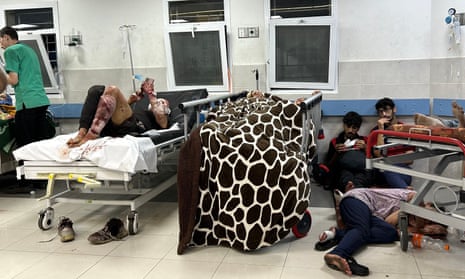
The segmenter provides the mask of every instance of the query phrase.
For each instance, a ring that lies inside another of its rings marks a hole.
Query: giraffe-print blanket
[[[199,201],[196,212],[195,222],[189,246],[221,245],[247,251],[273,245],[287,235],[294,225],[298,223],[309,205],[310,189],[310,181],[307,171],[307,156],[301,152],[302,133],[310,133],[311,143],[314,147],[313,131],[302,128],[302,117],[300,107],[289,101],[274,96],[266,95],[264,98],[246,98],[226,104],[209,115],[209,120],[200,130],[201,153],[200,168]]]

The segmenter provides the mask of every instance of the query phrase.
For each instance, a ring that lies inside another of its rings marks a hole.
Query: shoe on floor
[[[59,219],[58,230],[58,234],[61,238],[61,242],[68,242],[74,240],[75,236],[75,233],[73,227],[73,223],[69,218],[62,216]]]
[[[104,228],[101,230],[92,234],[88,236],[88,241],[93,244],[102,244],[107,243],[114,240],[121,240],[129,234],[122,220],[117,218],[111,218],[106,224]]]
[[[352,272],[352,275],[364,276],[368,276],[369,274],[369,268],[365,266],[358,264],[353,257],[349,257],[346,259]]]
[[[320,251],[325,251],[337,245],[339,242],[338,240],[333,238],[333,239],[328,240],[323,242],[318,241],[314,246],[315,250]]]

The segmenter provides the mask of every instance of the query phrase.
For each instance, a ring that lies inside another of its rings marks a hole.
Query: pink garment
[[[409,193],[415,192],[416,191],[399,188],[356,188],[349,191],[344,194],[343,199],[347,197],[353,197],[365,203],[369,208],[374,216],[384,219],[388,216],[393,212],[400,209],[400,201],[407,201]]]

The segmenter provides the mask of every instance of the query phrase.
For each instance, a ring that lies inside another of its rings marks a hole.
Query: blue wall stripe
[[[355,111],[364,116],[376,116],[377,114],[374,107],[377,99],[343,100],[327,100],[323,99],[321,105],[323,116],[343,116],[349,111]],[[407,116],[413,115],[418,112],[428,115],[430,114],[430,99],[398,99],[393,101],[395,101],[397,108],[397,114]],[[79,118],[83,104],[76,103],[74,104],[54,104],[49,107],[54,114],[56,118]],[[451,109],[451,103],[454,99],[441,99],[433,99],[433,110],[431,114],[441,116],[452,116]],[[456,100],[461,106],[465,107],[465,100]]]
[[[438,99],[433,99],[433,110],[432,114],[434,115],[441,116],[453,116],[451,108],[451,102],[455,100],[460,106],[465,107],[465,100],[450,99],[446,99],[436,98]]]
[[[341,116],[345,115],[348,111],[354,111],[358,112],[361,116],[376,116],[377,114],[375,109],[375,105],[378,99],[369,100],[365,99],[361,100],[324,100],[324,97],[321,105],[323,116]],[[430,112],[430,99],[399,99],[394,101],[397,108],[397,115],[409,116],[419,112],[428,115]]]
[[[83,104],[53,104],[49,106],[49,110],[54,114],[55,118],[80,118],[80,116]]]

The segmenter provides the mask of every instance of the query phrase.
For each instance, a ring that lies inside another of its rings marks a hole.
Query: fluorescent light
[[[171,20],[170,23],[187,23],[188,21],[184,19],[178,19],[174,20]]]
[[[38,25],[28,24],[19,24],[17,25],[13,25],[12,28],[17,29],[22,29],[33,28],[38,27]]]

